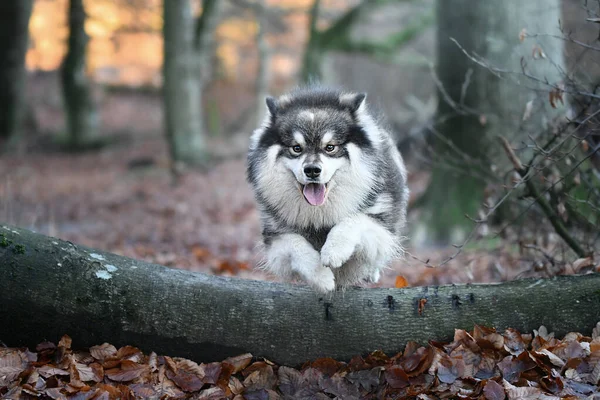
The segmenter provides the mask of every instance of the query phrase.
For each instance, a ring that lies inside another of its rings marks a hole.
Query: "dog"
[[[326,293],[364,282],[378,282],[383,269],[395,258],[402,254],[401,234],[406,222],[406,213],[409,191],[406,183],[407,172],[402,158],[391,135],[368,108],[365,93],[355,93],[320,87],[308,87],[295,90],[278,98],[266,97],[267,113],[261,126],[251,135],[247,161],[247,178],[253,190],[261,217],[264,252],[264,269],[284,279],[301,278],[318,291]]]

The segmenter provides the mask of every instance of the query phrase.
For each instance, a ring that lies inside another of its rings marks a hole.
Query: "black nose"
[[[304,166],[304,172],[307,177],[312,178],[318,178],[321,172],[321,167],[317,165],[311,164]]]

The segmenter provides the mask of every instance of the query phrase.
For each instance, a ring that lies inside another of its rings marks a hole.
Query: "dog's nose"
[[[304,167],[304,172],[307,177],[312,178],[318,178],[321,172],[321,167],[317,165],[313,164],[309,164]]]

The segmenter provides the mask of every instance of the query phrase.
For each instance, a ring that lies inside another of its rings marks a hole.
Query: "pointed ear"
[[[269,95],[266,99],[266,104],[268,109],[271,116],[275,116],[277,114],[279,107],[278,103],[276,99],[270,96]]]
[[[340,103],[345,106],[349,108],[352,113],[355,113],[366,100],[367,94],[365,93],[350,93],[348,94],[343,94],[340,98]]]

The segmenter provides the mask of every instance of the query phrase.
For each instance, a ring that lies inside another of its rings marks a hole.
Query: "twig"
[[[539,191],[532,180],[528,179],[524,182],[531,193],[531,194],[536,200],[551,223],[557,233],[569,246],[578,256],[582,258],[587,256],[587,253],[568,232],[558,216],[556,214],[547,200]],[[514,152],[506,138],[502,136],[499,136],[508,158],[512,163],[515,169],[524,180],[527,175],[528,169],[524,168],[520,160]]]

